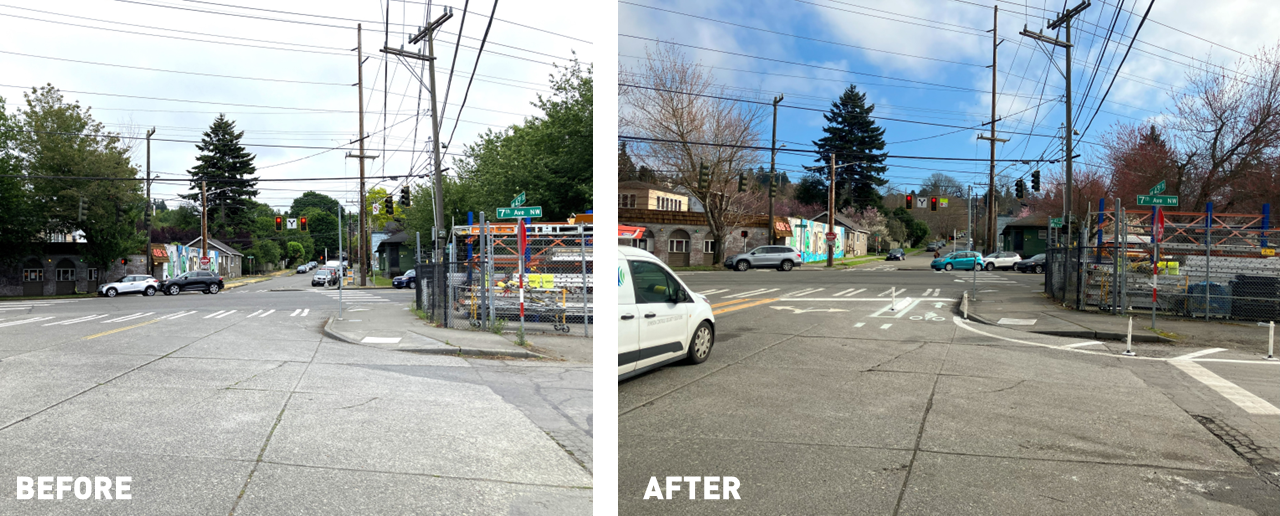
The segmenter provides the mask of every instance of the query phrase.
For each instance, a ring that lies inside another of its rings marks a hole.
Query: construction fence
[[[1161,317],[1260,322],[1280,320],[1280,258],[1275,257],[1274,246],[1280,232],[1269,227],[1269,210],[1260,215],[1183,212],[1165,212],[1162,232],[1152,222],[1158,220],[1150,210],[1121,211],[1118,218],[1114,209],[1093,213],[1069,242],[1050,246],[1046,253],[1045,290],[1052,298],[1076,309],[1119,314],[1155,314]]]
[[[464,226],[454,228],[446,261],[417,265],[417,304],[433,321],[451,328],[504,332],[550,333],[589,337],[591,333],[593,297],[593,239],[590,225],[544,224],[528,224],[524,254],[520,253],[519,239],[513,224]]]

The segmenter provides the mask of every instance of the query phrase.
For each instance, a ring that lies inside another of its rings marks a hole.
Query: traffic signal
[[[403,206],[407,207],[411,206],[410,186],[405,186],[402,190],[402,196],[400,202]]]
[[[775,177],[775,179],[769,182],[769,198],[776,198],[777,189],[777,185],[780,179]]]
[[[1034,170],[1031,175],[1032,181],[1032,190],[1036,192],[1041,191],[1040,172],[1039,170]]]
[[[308,231],[307,226],[307,220],[305,217],[301,217],[300,220],[300,227],[301,231],[305,232]]]
[[[279,216],[278,215],[275,219],[275,228],[277,232],[282,231],[283,227],[283,218]]]
[[[392,196],[387,196],[384,200],[384,205],[385,211],[387,216],[393,215],[394,211],[394,204]]]
[[[746,178],[745,173],[741,173],[739,177],[738,186],[738,192],[746,192]]]
[[[705,163],[700,165],[698,176],[698,187],[700,191],[705,192],[709,190],[709,184],[710,180],[709,173],[709,169]]]
[[[938,211],[938,198],[936,197],[931,197],[930,202],[930,210],[935,212]]]
[[[1015,183],[1015,192],[1016,198],[1021,199],[1025,198],[1026,194],[1025,189],[1025,183],[1022,179],[1018,179]]]
[[[913,209],[914,203],[914,196],[910,194],[907,194],[905,199],[906,203],[906,209],[910,210]]]

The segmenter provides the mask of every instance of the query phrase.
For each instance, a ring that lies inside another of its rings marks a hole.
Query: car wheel
[[[106,296],[112,298],[116,296],[118,292],[116,288],[112,287],[106,290]]]
[[[944,269],[948,271],[952,271],[954,268],[953,264],[951,263],[947,263],[946,265],[945,263]]]
[[[406,288],[412,289],[416,289],[416,287],[415,282],[411,281],[406,283]]]
[[[170,285],[166,291],[167,296],[168,295],[178,295],[180,292],[180,288],[176,285]]]
[[[994,271],[995,267],[994,263],[989,263],[984,266],[986,271]]]
[[[779,270],[784,271],[788,271],[792,270],[793,266],[793,262],[789,260],[785,260],[780,264]]]
[[[216,294],[220,291],[221,287],[219,285],[215,284],[211,284],[208,289],[208,293],[211,294]]]
[[[696,329],[691,340],[689,345],[687,361],[693,364],[699,364],[706,361],[713,346],[714,337],[709,322],[703,321]]]
[[[145,289],[143,295],[149,297],[154,296],[156,292],[156,288],[150,286]]]
[[[750,267],[750,263],[745,260],[739,260],[735,267],[737,271],[747,271]]]
[[[1044,273],[1043,266],[1039,265],[1036,265],[1035,268],[1035,273],[1040,274]]]

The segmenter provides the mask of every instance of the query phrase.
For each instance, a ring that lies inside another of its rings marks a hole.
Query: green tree
[[[42,224],[39,208],[28,194],[28,182],[20,177],[6,177],[20,175],[21,169],[18,156],[14,154],[14,121],[6,114],[4,98],[0,98],[0,267],[14,265],[21,262],[28,256],[40,254],[42,249],[40,244]]]
[[[286,246],[286,255],[290,265],[297,265],[302,259],[304,255],[304,249],[301,243],[294,241],[289,241]]]
[[[247,254],[255,257],[255,263],[263,265],[264,269],[266,264],[278,264],[281,258],[281,250],[279,245],[273,240],[258,240]]]
[[[823,186],[821,194],[824,203],[827,198],[832,154],[835,154],[835,197],[836,211],[853,205],[859,210],[867,206],[882,207],[881,196],[877,188],[888,183],[882,176],[888,168],[883,164],[887,156],[883,151],[885,147],[884,129],[877,126],[871,116],[876,106],[866,104],[866,95],[858,91],[856,86],[850,85],[824,116],[827,123],[823,130],[826,135],[814,143],[817,148],[817,166],[810,168],[813,177],[819,180]]]
[[[300,215],[308,218],[308,231],[313,243],[311,255],[317,257],[323,256],[325,260],[336,259],[339,245],[338,234],[338,221],[337,217],[319,208],[313,207],[304,210]],[[328,254],[324,255],[327,248]]]
[[[81,253],[86,262],[104,268],[111,262],[140,251],[146,238],[138,228],[146,201],[141,194],[141,181],[106,180],[88,181],[69,177],[103,177],[125,179],[137,178],[138,172],[129,162],[126,149],[117,134],[106,132],[104,126],[92,118],[88,110],[77,103],[68,104],[56,88],[47,85],[24,94],[27,108],[18,110],[20,130],[14,147],[21,159],[20,164],[29,176],[43,176],[30,178],[28,196],[39,208],[44,230],[51,233],[71,233],[77,230],[83,231],[87,242]]]
[[[331,214],[336,218],[339,212],[342,208],[340,202],[336,199],[327,195],[312,191],[307,191],[300,196],[294,199],[289,210],[289,217],[301,217],[304,212],[309,208],[318,208]]]
[[[226,238],[248,232],[253,220],[249,214],[252,199],[257,196],[254,157],[239,143],[244,133],[235,131],[235,124],[221,113],[203,134],[201,142],[195,146],[200,153],[197,157],[198,164],[190,170],[192,193],[181,196],[196,203],[201,203],[201,181],[207,181],[206,203],[210,213],[207,221],[211,234]]]
[[[374,231],[380,231],[385,227],[386,223],[401,216],[400,210],[404,207],[398,204],[398,200],[393,199],[393,204],[394,214],[388,214],[385,209],[385,200],[389,195],[386,189],[382,187],[377,187],[369,190],[365,197],[366,205],[366,213],[370,220],[370,225]],[[376,204],[378,207],[378,213],[374,213],[373,208]]]

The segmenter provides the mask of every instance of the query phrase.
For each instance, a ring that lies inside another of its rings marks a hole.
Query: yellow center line
[[[127,330],[154,323],[160,321],[160,319],[154,319],[146,322],[119,328],[84,337],[83,340],[87,340]]]
[[[769,299],[765,299],[750,303],[730,307],[715,311],[713,311],[713,315],[718,315],[737,310],[748,308],[773,302],[778,300],[781,298],[771,298]]]
[[[735,300],[731,301],[715,304],[711,304],[712,308],[716,308],[729,305],[749,301],[753,300],[750,298],[744,298]]]

